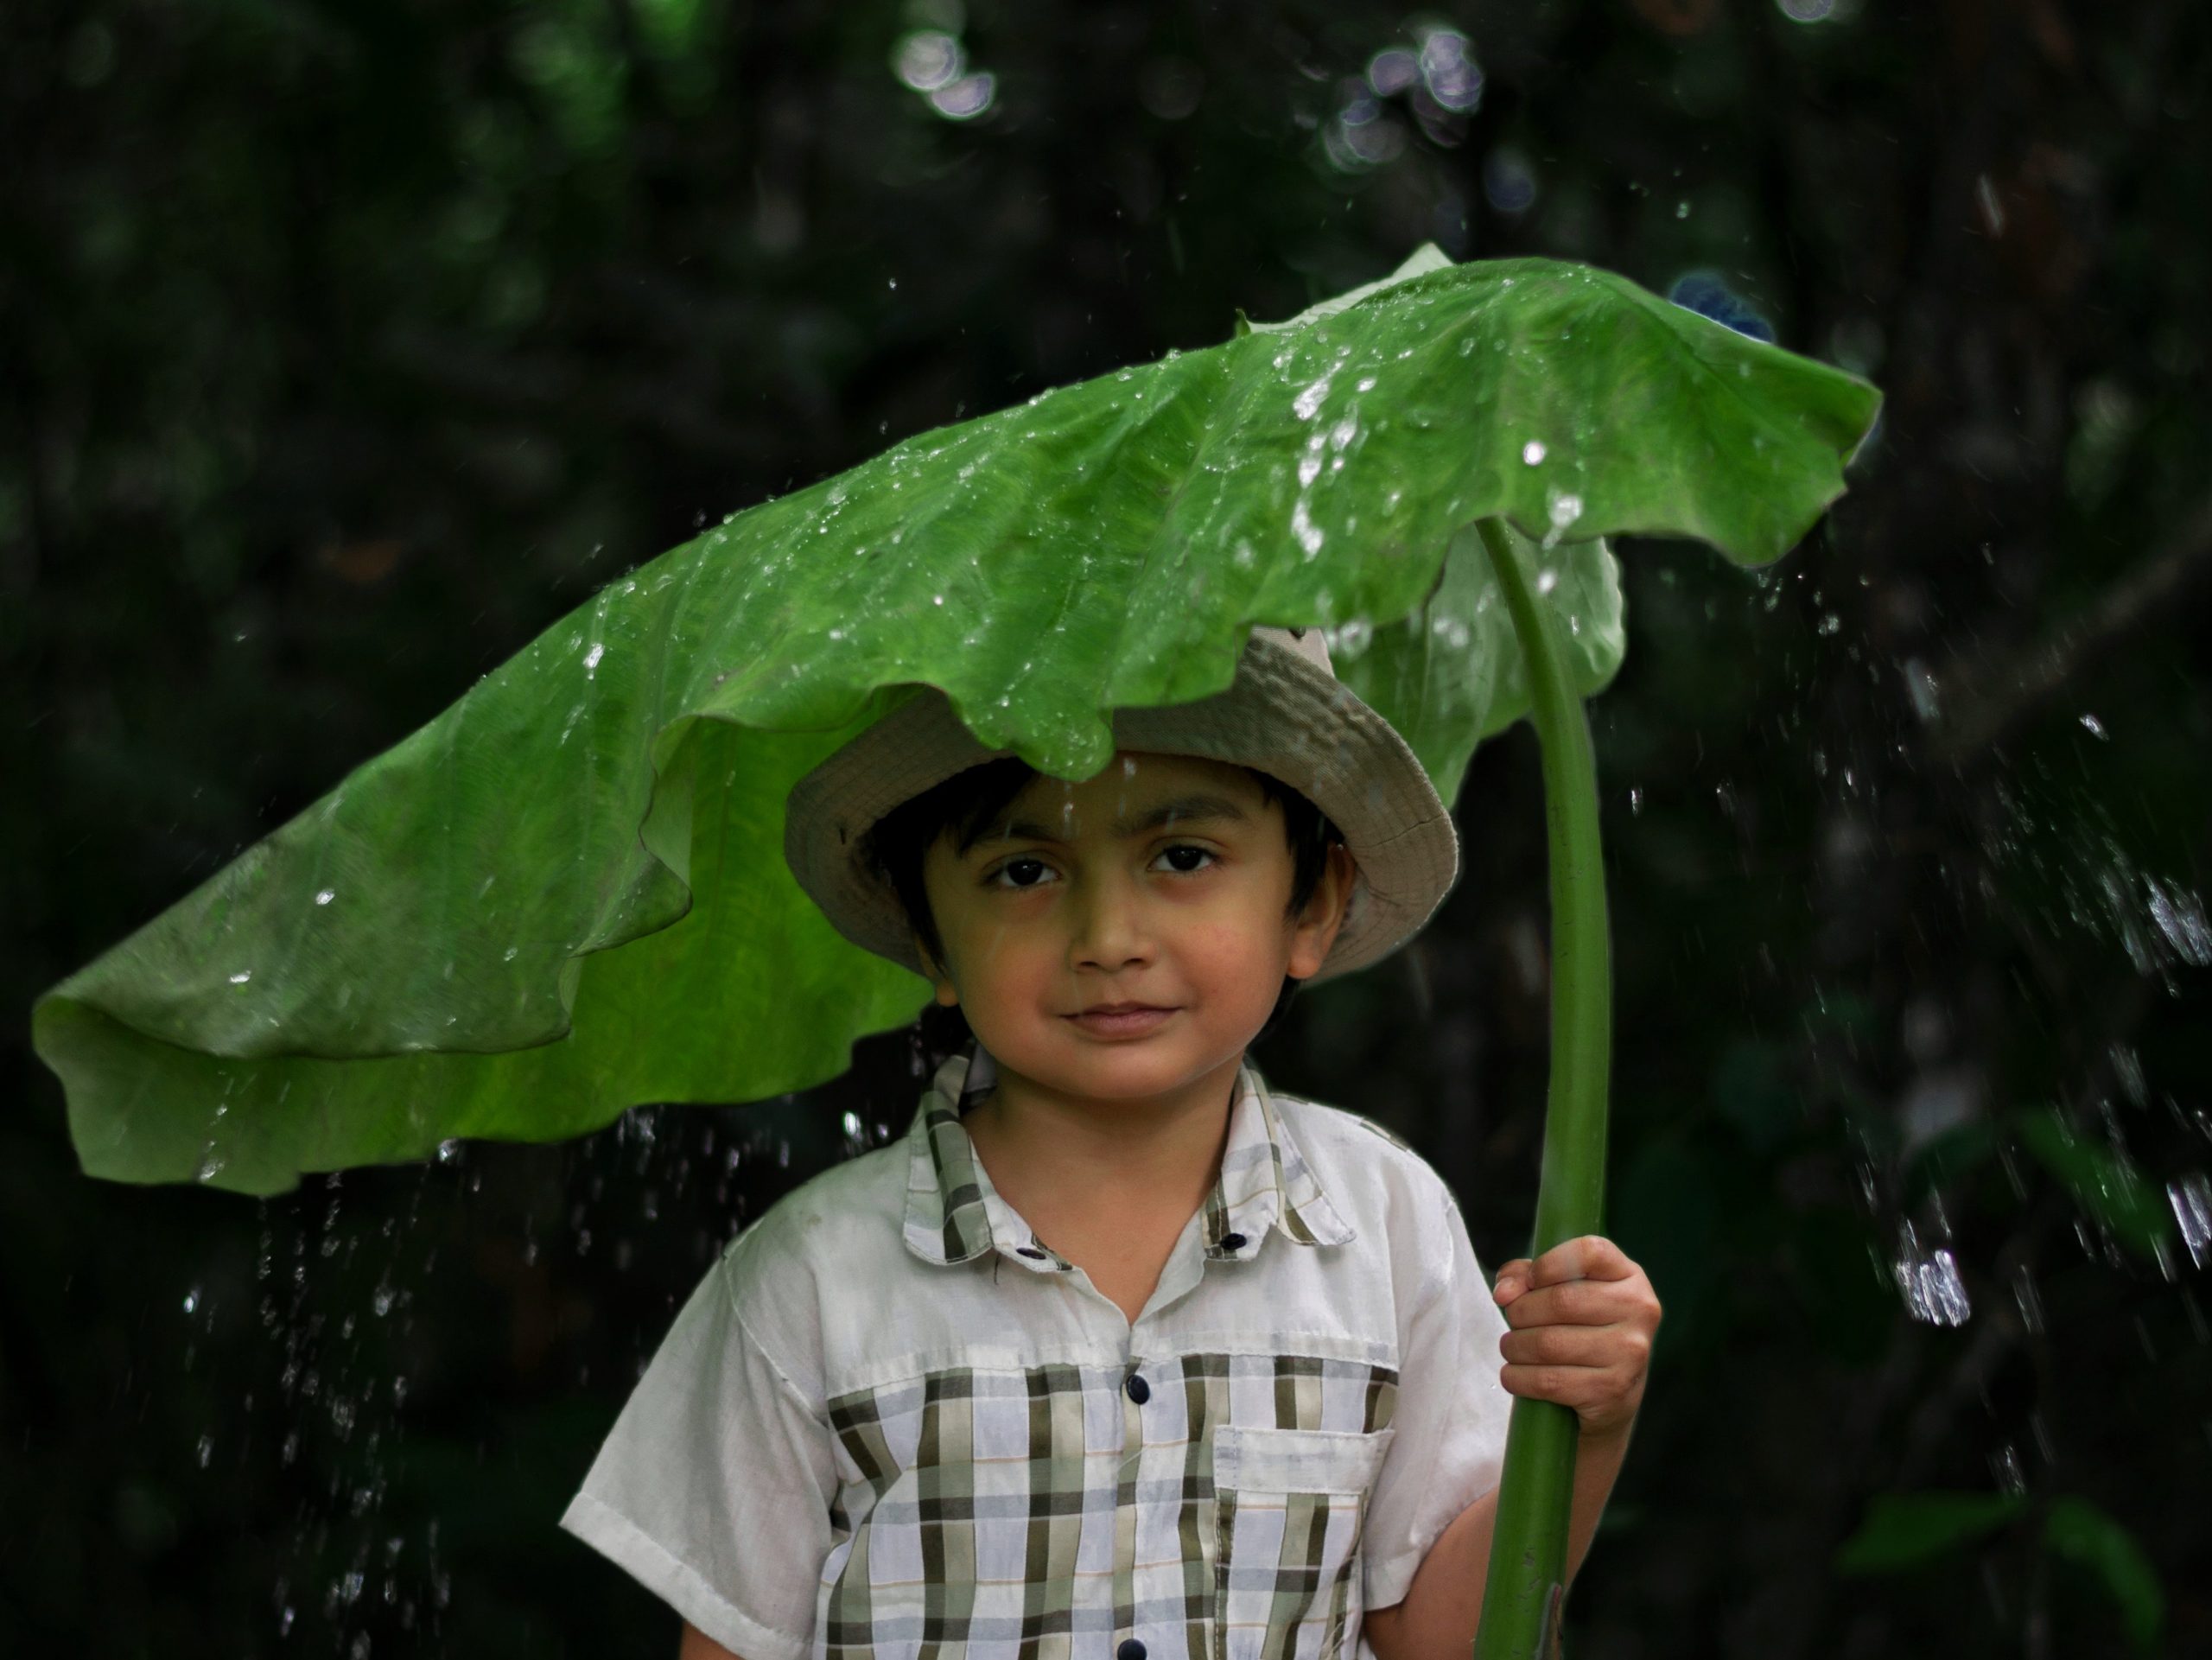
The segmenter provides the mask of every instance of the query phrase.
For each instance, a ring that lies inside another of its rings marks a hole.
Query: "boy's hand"
[[[1511,1328],[1501,1339],[1503,1385],[1510,1393],[1572,1406],[1579,1415],[1583,1436],[1624,1432],[1642,1402],[1649,1353],[1663,1311],[1643,1269],[1607,1238],[1584,1235],[1565,1242],[1534,1260],[1515,1259],[1498,1270],[1494,1294]]]

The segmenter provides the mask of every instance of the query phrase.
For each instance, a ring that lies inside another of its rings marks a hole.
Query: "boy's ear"
[[[916,933],[913,937],[916,951],[926,978],[933,983],[935,1002],[944,1007],[957,1007],[958,1002],[958,995],[956,988],[919,935]]]
[[[1286,970],[1290,977],[1303,980],[1319,971],[1343,925],[1346,914],[1357,867],[1349,849],[1340,842],[1330,845],[1325,864],[1314,889],[1294,926],[1291,959]]]

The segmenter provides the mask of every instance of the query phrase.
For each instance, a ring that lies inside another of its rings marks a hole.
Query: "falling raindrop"
[[[2183,960],[2195,966],[2212,966],[2212,924],[2209,924],[2196,896],[2174,885],[2149,877],[2145,882],[2150,893],[2146,905],[2155,926]]]
[[[2017,1448],[2009,1441],[2001,1446],[1991,1458],[1992,1469],[1999,1486],[2008,1492],[2017,1496],[2024,1492],[2026,1488],[2025,1474]]]
[[[1522,455],[1525,464],[1533,467],[1541,462],[1547,453],[1546,446],[1540,441],[1531,439],[1523,447]]]
[[[2081,725],[2094,736],[2101,740],[2107,740],[2107,735],[2104,727],[2094,714],[2085,712],[2078,717]]]
[[[1567,531],[1583,513],[1583,503],[1580,494],[1554,491],[1551,493],[1548,511],[1550,527],[1542,539],[1541,545],[1548,550],[1556,547]]]
[[[325,888],[319,891],[315,896],[315,903],[319,906],[327,906],[335,898],[334,889]]]
[[[1918,658],[1907,658],[1901,666],[1916,716],[1923,723],[1933,723],[1940,714],[1938,685],[1935,676]]]
[[[2193,1265],[2201,1269],[2212,1251],[2212,1184],[2202,1173],[2192,1173],[2171,1183],[2166,1193]]]

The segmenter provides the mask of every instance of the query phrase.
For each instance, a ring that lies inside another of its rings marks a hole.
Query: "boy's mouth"
[[[1099,1004],[1065,1017],[1090,1035],[1110,1038],[1142,1036],[1155,1029],[1177,1010],[1173,1008],[1133,1002]]]

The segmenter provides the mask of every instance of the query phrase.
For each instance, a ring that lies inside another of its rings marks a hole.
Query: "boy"
[[[1398,735],[1335,680],[1319,632],[1255,629],[1229,691],[1193,704],[1116,714],[1115,762],[1072,785],[980,748],[934,690],[906,703],[799,782],[788,801],[785,852],[798,878],[846,936],[923,974],[972,1037],[938,1067],[904,1143],[873,1150],[804,1184],[741,1233],[679,1315],[562,1522],[679,1611],[684,1657],[838,1660],[864,1653],[929,1660],[1411,1660],[1467,1653],[1479,1611],[1510,1393],[1569,1403],[1582,1418],[1568,1571],[1580,1564],[1625,1448],[1661,1310],[1643,1273],[1604,1239],[1575,1239],[1484,1286],[1453,1197],[1422,1159],[1365,1118],[1270,1091],[1243,1057],[1298,984],[1370,964],[1418,931],[1455,879],[1458,848],[1445,807]]]

